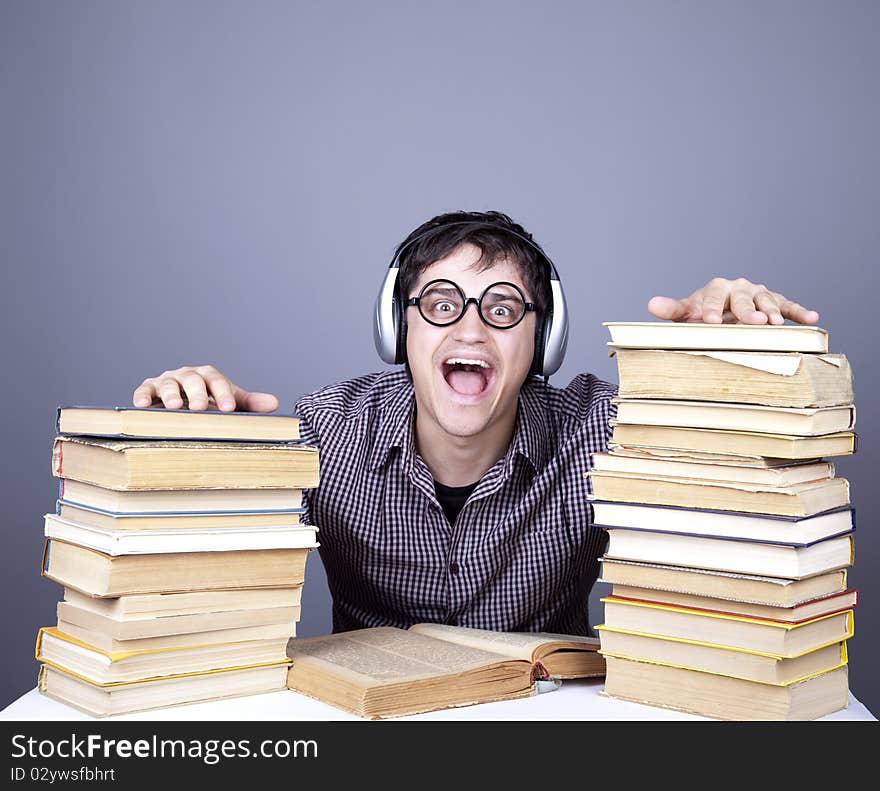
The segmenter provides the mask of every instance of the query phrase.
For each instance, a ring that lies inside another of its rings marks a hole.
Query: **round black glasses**
[[[527,312],[536,310],[534,303],[527,302],[521,289],[513,283],[502,281],[488,285],[479,298],[472,297],[466,298],[461,288],[452,281],[444,279],[436,279],[426,283],[417,297],[412,297],[407,300],[407,306],[417,306],[422,318],[429,323],[436,326],[445,326],[453,324],[461,319],[470,303],[474,303],[483,322],[490,326],[500,329],[511,329],[522,321]]]

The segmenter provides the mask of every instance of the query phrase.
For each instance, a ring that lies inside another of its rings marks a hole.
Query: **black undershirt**
[[[476,487],[479,481],[465,486],[457,487],[453,487],[447,486],[435,480],[434,481],[436,496],[450,525],[453,525],[459,513],[470,495]]]

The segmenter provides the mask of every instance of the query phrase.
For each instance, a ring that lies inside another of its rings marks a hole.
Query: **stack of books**
[[[64,586],[64,598],[57,605],[57,624],[39,630],[36,646],[40,692],[96,716],[286,689],[287,645],[299,619],[307,555],[316,545],[316,528],[302,524],[302,490],[318,484],[318,450],[300,443],[298,417],[246,413],[196,412],[151,408],[59,407],[52,456],[52,473],[61,480],[55,513],[45,514],[42,574]]]
[[[638,323],[608,323],[618,364],[620,387],[609,452],[594,454],[589,473],[595,524],[607,530],[609,538],[600,580],[613,586],[604,599],[604,623],[597,627],[607,666],[605,695],[725,719],[813,719],[845,707],[848,701],[847,640],[852,634],[856,592],[847,587],[847,570],[853,564],[855,518],[848,483],[826,458],[856,452],[851,368],[844,354],[828,354],[827,331],[816,327]]]

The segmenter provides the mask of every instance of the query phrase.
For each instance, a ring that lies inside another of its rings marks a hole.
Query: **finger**
[[[208,397],[205,380],[200,374],[195,371],[188,371],[179,375],[179,381],[185,391],[187,400],[187,405],[190,410],[195,410],[199,411],[207,409],[208,405]]]
[[[259,412],[272,412],[278,409],[279,405],[279,399],[274,394],[262,392],[248,392],[233,384],[235,399],[235,406],[242,411]]]
[[[733,288],[730,294],[730,309],[735,319],[743,323],[757,325],[768,323],[768,315],[757,308],[753,295],[754,291],[754,286],[738,286]]]
[[[654,296],[649,301],[647,306],[650,313],[661,319],[675,321],[687,321],[691,315],[691,306],[688,300],[683,299],[679,299],[663,296]]]
[[[808,309],[776,292],[770,292],[778,303],[781,314],[786,318],[799,323],[812,324],[818,322],[819,318],[818,312]]]
[[[181,393],[179,382],[175,379],[171,377],[166,376],[159,379],[157,383],[157,391],[159,397],[166,408],[179,409],[183,407],[184,402]]]
[[[729,281],[723,281],[718,282],[712,281],[704,288],[699,308],[702,321],[706,323],[722,323],[727,305],[731,287]]]
[[[223,411],[234,411],[236,407],[236,403],[234,392],[235,385],[229,379],[219,372],[215,370],[204,375],[204,380],[207,386],[208,391],[215,401],[218,408]]]
[[[158,392],[152,379],[146,380],[133,391],[132,400],[133,405],[139,407],[149,407],[158,396]]]
[[[767,317],[770,324],[778,325],[784,323],[784,318],[779,308],[779,305],[773,295],[765,289],[761,289],[756,292],[753,297],[756,308],[764,313]]]

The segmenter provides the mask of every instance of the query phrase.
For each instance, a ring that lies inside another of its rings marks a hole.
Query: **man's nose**
[[[453,325],[454,337],[460,340],[467,341],[484,340],[488,334],[488,328],[479,313],[479,306],[475,300],[466,302],[464,307],[462,317]],[[469,309],[473,306],[473,310]]]

